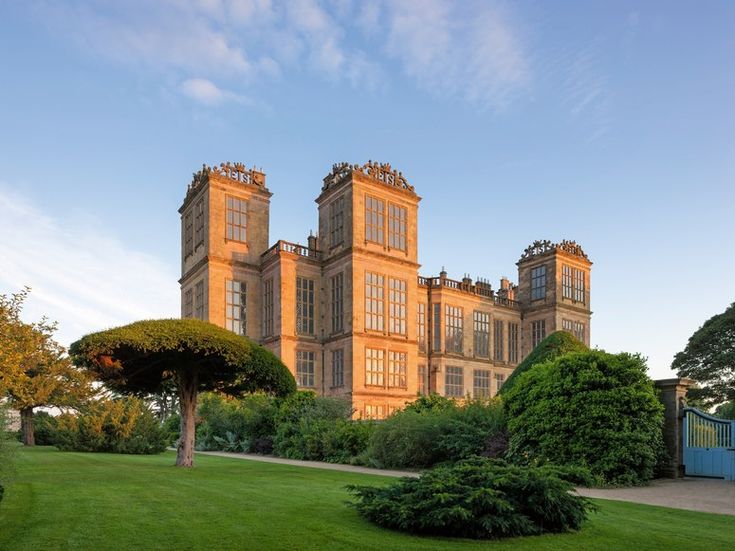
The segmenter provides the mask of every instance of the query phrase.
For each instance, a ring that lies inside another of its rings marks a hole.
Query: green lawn
[[[416,537],[380,529],[361,519],[353,509],[344,505],[349,497],[343,486],[352,483],[388,484],[388,478],[213,457],[198,456],[194,470],[174,469],[172,452],[157,456],[128,456],[99,454],[63,453],[47,447],[20,451],[16,476],[0,506],[0,550],[103,549],[346,549],[406,550],[455,549],[634,549],[638,551],[649,549],[732,549],[735,545],[735,517],[715,515],[607,501],[596,501],[600,507],[580,533],[487,542]]]

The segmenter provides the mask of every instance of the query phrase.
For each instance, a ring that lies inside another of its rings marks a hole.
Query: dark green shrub
[[[180,433],[180,415],[176,414],[172,414],[167,417],[162,426],[164,431],[166,435],[166,439],[167,445],[172,446],[176,443],[179,437]]]
[[[627,485],[644,483],[652,478],[662,444],[663,407],[658,400],[652,381],[646,374],[645,361],[639,356],[627,354],[609,354],[600,350],[568,354],[535,366],[519,378],[516,385],[503,397],[509,418],[510,456],[516,461],[540,464],[549,462],[561,465],[576,465],[588,468],[601,484]]]
[[[0,502],[2,501],[4,492],[4,486],[11,473],[13,461],[13,453],[15,448],[13,439],[8,431],[8,426],[7,411],[2,403],[0,405]]]
[[[416,407],[411,404],[378,425],[371,439],[368,454],[369,463],[384,468],[425,468],[447,461],[456,461],[476,455],[501,456],[505,453],[505,417],[501,403],[496,400],[488,401],[470,400],[463,404],[436,395],[420,398]]]
[[[357,498],[356,508],[361,515],[379,525],[392,529],[421,534],[488,539],[533,535],[552,532],[563,532],[580,528],[592,506],[586,499],[571,493],[572,484],[551,471],[538,468],[511,466],[499,461],[476,458],[460,462],[450,467],[438,467],[425,472],[418,478],[406,478],[384,487],[352,486],[348,488]]]
[[[517,366],[498,392],[500,396],[505,395],[516,383],[521,375],[530,369],[533,365],[551,360],[570,352],[583,352],[588,350],[587,346],[572,335],[565,331],[556,331],[548,336],[540,342],[522,362]]]
[[[55,445],[56,419],[46,412],[39,411],[34,413],[34,436],[36,445],[47,446]]]
[[[102,452],[133,454],[156,454],[165,450],[167,442],[167,434],[144,400],[133,397],[98,400],[87,404],[77,415],[63,414],[56,418],[55,444],[59,449],[69,451]]]

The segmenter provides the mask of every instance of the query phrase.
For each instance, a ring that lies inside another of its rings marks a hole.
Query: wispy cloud
[[[210,105],[219,105],[225,99],[243,95],[250,82],[304,68],[330,80],[368,89],[379,89],[390,80],[383,76],[390,65],[398,60],[405,73],[423,89],[443,96],[458,97],[482,107],[502,108],[530,81],[530,70],[522,37],[507,7],[497,2],[451,2],[447,0],[404,0],[397,2],[378,0],[366,3],[314,0],[167,0],[152,4],[138,0],[118,4],[96,1],[40,5],[39,11],[58,33],[65,33],[94,55],[103,55],[118,62],[176,71],[176,81],[188,83],[180,87],[180,92]]]
[[[206,105],[216,105],[226,101],[234,101],[240,103],[251,103],[246,96],[222,89],[208,79],[192,78],[184,81],[181,85],[181,91],[187,96]]]
[[[58,340],[66,346],[85,333],[144,318],[175,317],[179,316],[179,294],[175,270],[153,257],[130,248],[117,239],[108,235],[92,221],[54,217],[31,203],[28,199],[0,183],[0,259],[0,293],[14,292],[27,285],[33,288],[26,313],[30,321],[44,315],[59,322]]]

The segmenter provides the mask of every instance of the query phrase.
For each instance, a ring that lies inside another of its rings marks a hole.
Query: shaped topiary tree
[[[274,354],[246,338],[204,321],[189,319],[165,319],[144,321],[88,335],[71,345],[70,353],[75,363],[92,371],[113,390],[129,394],[147,394],[158,393],[167,385],[173,383],[178,392],[181,418],[181,435],[177,453],[176,466],[192,467],[195,438],[195,416],[198,392],[208,390],[234,395],[261,390],[283,396],[296,391],[295,380],[287,368]]]
[[[572,335],[565,331],[556,331],[542,340],[514,370],[498,392],[501,395],[506,394],[517,382],[521,374],[529,370],[533,365],[554,359],[564,354],[571,352],[583,352],[588,350],[587,346]]]

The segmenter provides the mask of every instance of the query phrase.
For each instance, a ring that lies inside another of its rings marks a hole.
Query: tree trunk
[[[21,420],[22,441],[25,446],[35,446],[34,428],[33,419],[33,407],[28,407],[20,410]]]
[[[178,387],[180,411],[180,439],[177,452],[176,466],[183,467],[192,467],[195,441],[195,419],[197,400],[197,389],[198,383],[196,374],[185,369],[178,372]]]

